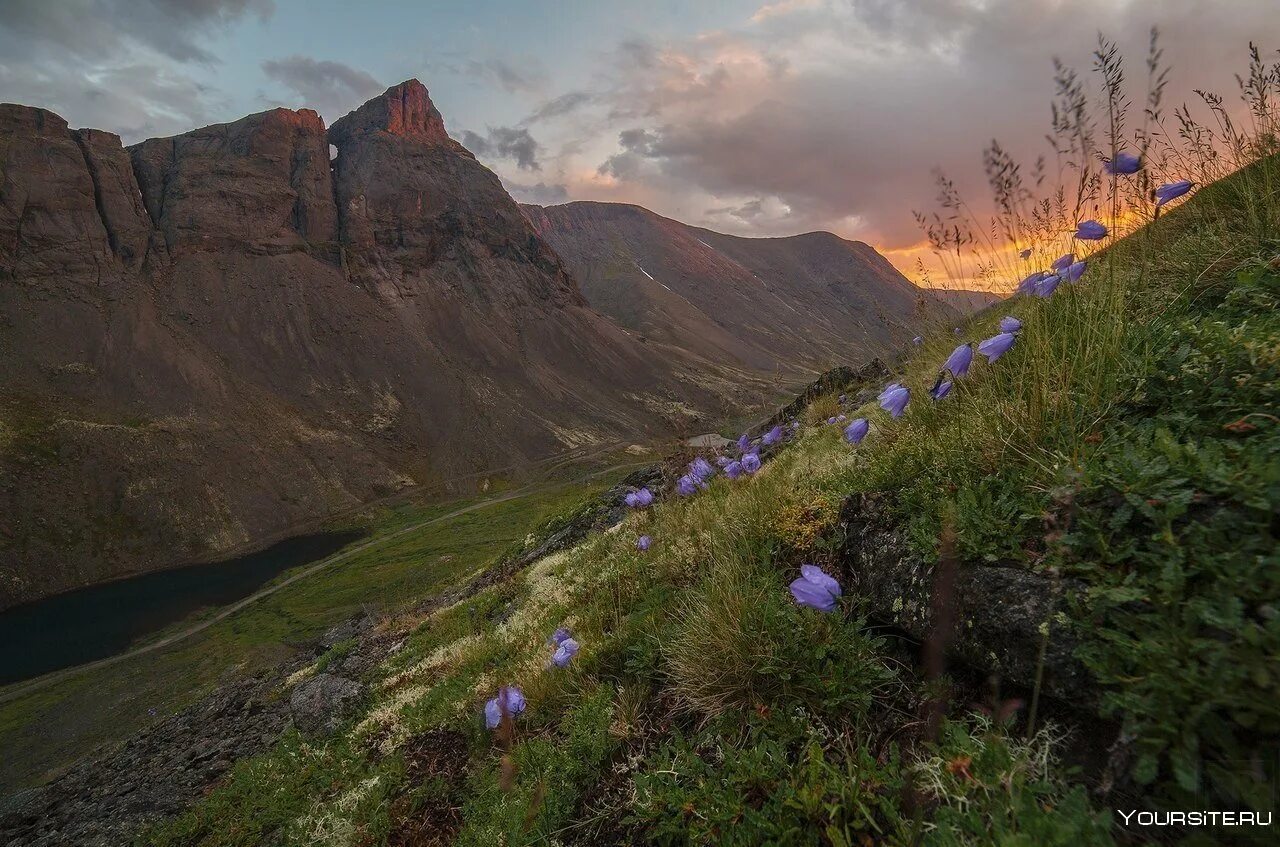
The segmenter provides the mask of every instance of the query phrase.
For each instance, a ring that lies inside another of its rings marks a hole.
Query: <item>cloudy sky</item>
[[[993,136],[1026,160],[1044,151],[1055,57],[1086,70],[1100,30],[1116,40],[1129,56],[1129,75],[1140,87],[1149,28],[1158,25],[1172,73],[1168,99],[1181,103],[1195,86],[1232,93],[1251,37],[1269,52],[1280,46],[1276,0],[764,0],[702,0],[698,2],[582,0],[351,3],[344,0],[4,0],[0,13],[0,100],[50,107],[76,125],[114,130],[130,142],[231,119],[278,105],[315,108],[329,123],[391,84],[413,76],[426,83],[452,134],[498,172],[517,199],[542,204],[587,199],[633,202],[691,223],[745,235],[787,235],[819,228],[871,242],[907,271],[920,238],[910,211],[931,204],[931,168],[942,166],[967,190],[981,187],[981,150]]]

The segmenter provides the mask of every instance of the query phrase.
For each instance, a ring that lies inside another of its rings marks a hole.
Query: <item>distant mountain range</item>
[[[575,202],[550,207],[522,206],[535,228],[565,262],[591,306],[644,337],[714,362],[734,361],[746,369],[806,374],[838,364],[863,361],[905,344],[924,321],[953,319],[957,312],[971,312],[996,298],[976,292],[959,297],[916,287],[870,246],[820,231],[784,238],[741,238],[683,224],[634,205],[591,202]]]
[[[279,109],[126,148],[109,132],[72,128],[43,108],[0,106],[0,607],[100,580],[251,547],[304,522],[419,484],[483,474],[574,448],[697,430],[742,403],[742,389],[837,362],[855,363],[900,345],[927,313],[954,308],[914,287],[869,247],[820,233],[781,239],[742,239],[685,226],[635,207],[587,203],[521,211],[495,176],[449,135],[424,86],[410,79],[326,128],[314,111]]]

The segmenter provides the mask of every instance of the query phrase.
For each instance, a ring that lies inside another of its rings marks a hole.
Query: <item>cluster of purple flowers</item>
[[[551,660],[552,665],[561,668],[565,668],[580,650],[580,644],[572,636],[568,628],[560,627],[552,635],[548,643],[556,648]]]
[[[627,506],[636,509],[643,509],[653,504],[655,498],[653,494],[646,486],[635,491],[629,492],[624,499]]]
[[[483,708],[488,729],[496,729],[500,724],[505,716],[514,717],[524,711],[526,706],[525,697],[519,688],[514,686],[504,686],[499,689],[497,696],[489,700]]]

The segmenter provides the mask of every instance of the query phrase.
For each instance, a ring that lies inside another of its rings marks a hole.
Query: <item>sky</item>
[[[233,119],[273,107],[314,108],[330,123],[391,85],[415,76],[427,86],[452,135],[498,173],[517,200],[546,204],[585,199],[636,203],[682,221],[740,235],[781,236],[820,229],[869,242],[908,273],[923,245],[911,211],[932,206],[934,167],[945,170],[964,192],[983,193],[982,150],[994,138],[1026,162],[1046,151],[1055,58],[1087,71],[1100,31],[1120,44],[1135,93],[1145,84],[1144,60],[1151,26],[1158,26],[1171,75],[1166,101],[1181,103],[1200,87],[1234,96],[1250,38],[1272,55],[1280,45],[1276,0],[730,0],[618,2],[614,0],[407,2],[304,0],[0,0],[0,100],[50,108],[72,124],[116,131],[127,143]]]

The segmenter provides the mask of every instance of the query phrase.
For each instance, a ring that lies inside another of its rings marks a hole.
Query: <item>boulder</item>
[[[356,681],[328,673],[321,673],[301,683],[294,690],[289,704],[296,727],[304,733],[322,735],[334,732],[352,715],[365,694],[365,687]]]

